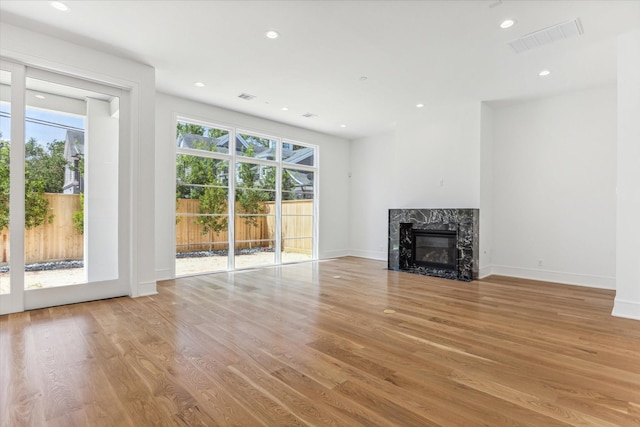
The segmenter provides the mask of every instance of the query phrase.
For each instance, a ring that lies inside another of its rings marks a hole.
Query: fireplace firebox
[[[457,232],[449,230],[433,230],[411,229],[412,239],[412,261],[417,266],[430,267],[457,271],[458,265]]]

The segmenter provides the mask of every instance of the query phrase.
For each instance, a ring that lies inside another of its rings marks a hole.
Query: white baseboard
[[[378,260],[387,261],[388,255],[386,251],[373,251],[361,250],[351,249],[348,253],[352,256],[370,259]]]
[[[614,303],[614,307],[612,313],[613,316],[620,317],[637,320],[640,320],[640,302],[636,301],[632,301],[615,298]]]
[[[156,283],[156,281],[151,281],[147,282],[142,282],[138,284],[138,288],[137,290],[138,292],[134,295],[131,296],[133,297],[137,297],[153,295],[157,294]]]
[[[348,250],[335,250],[333,251],[329,251],[321,252],[319,255],[319,259],[323,259],[336,258],[343,257],[351,255],[350,254]]]
[[[536,269],[530,269],[517,267],[499,266],[494,265],[490,267],[492,274],[520,278],[560,283],[574,285],[604,289],[615,290],[616,286],[615,277],[598,276],[578,274]]]

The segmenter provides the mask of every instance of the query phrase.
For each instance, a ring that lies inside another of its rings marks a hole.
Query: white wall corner
[[[492,266],[487,266],[479,268],[478,275],[478,279],[483,279],[494,274]]]
[[[615,298],[612,313],[613,316],[631,319],[636,320],[640,320],[640,302],[633,301],[623,300],[619,298]]]

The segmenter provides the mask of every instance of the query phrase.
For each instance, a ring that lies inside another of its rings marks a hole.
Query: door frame
[[[19,141],[11,144],[10,244],[11,252],[9,263],[10,267],[10,294],[0,295],[0,314],[15,312],[52,306],[129,295],[131,291],[131,237],[130,233],[131,203],[131,160],[132,156],[131,131],[131,94],[128,90],[54,72],[1,60],[1,68],[11,72],[11,141]],[[118,279],[39,289],[24,290],[24,183],[24,144],[25,138],[26,82],[27,77],[119,97],[120,101],[118,152]]]

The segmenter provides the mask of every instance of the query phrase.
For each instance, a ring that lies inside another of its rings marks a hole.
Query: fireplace
[[[417,266],[432,267],[457,271],[458,260],[457,239],[457,232],[445,230],[430,230],[412,229],[411,233],[412,235],[412,257],[411,261]]]
[[[389,209],[388,269],[463,281],[471,281],[477,278],[478,271],[479,209]]]

